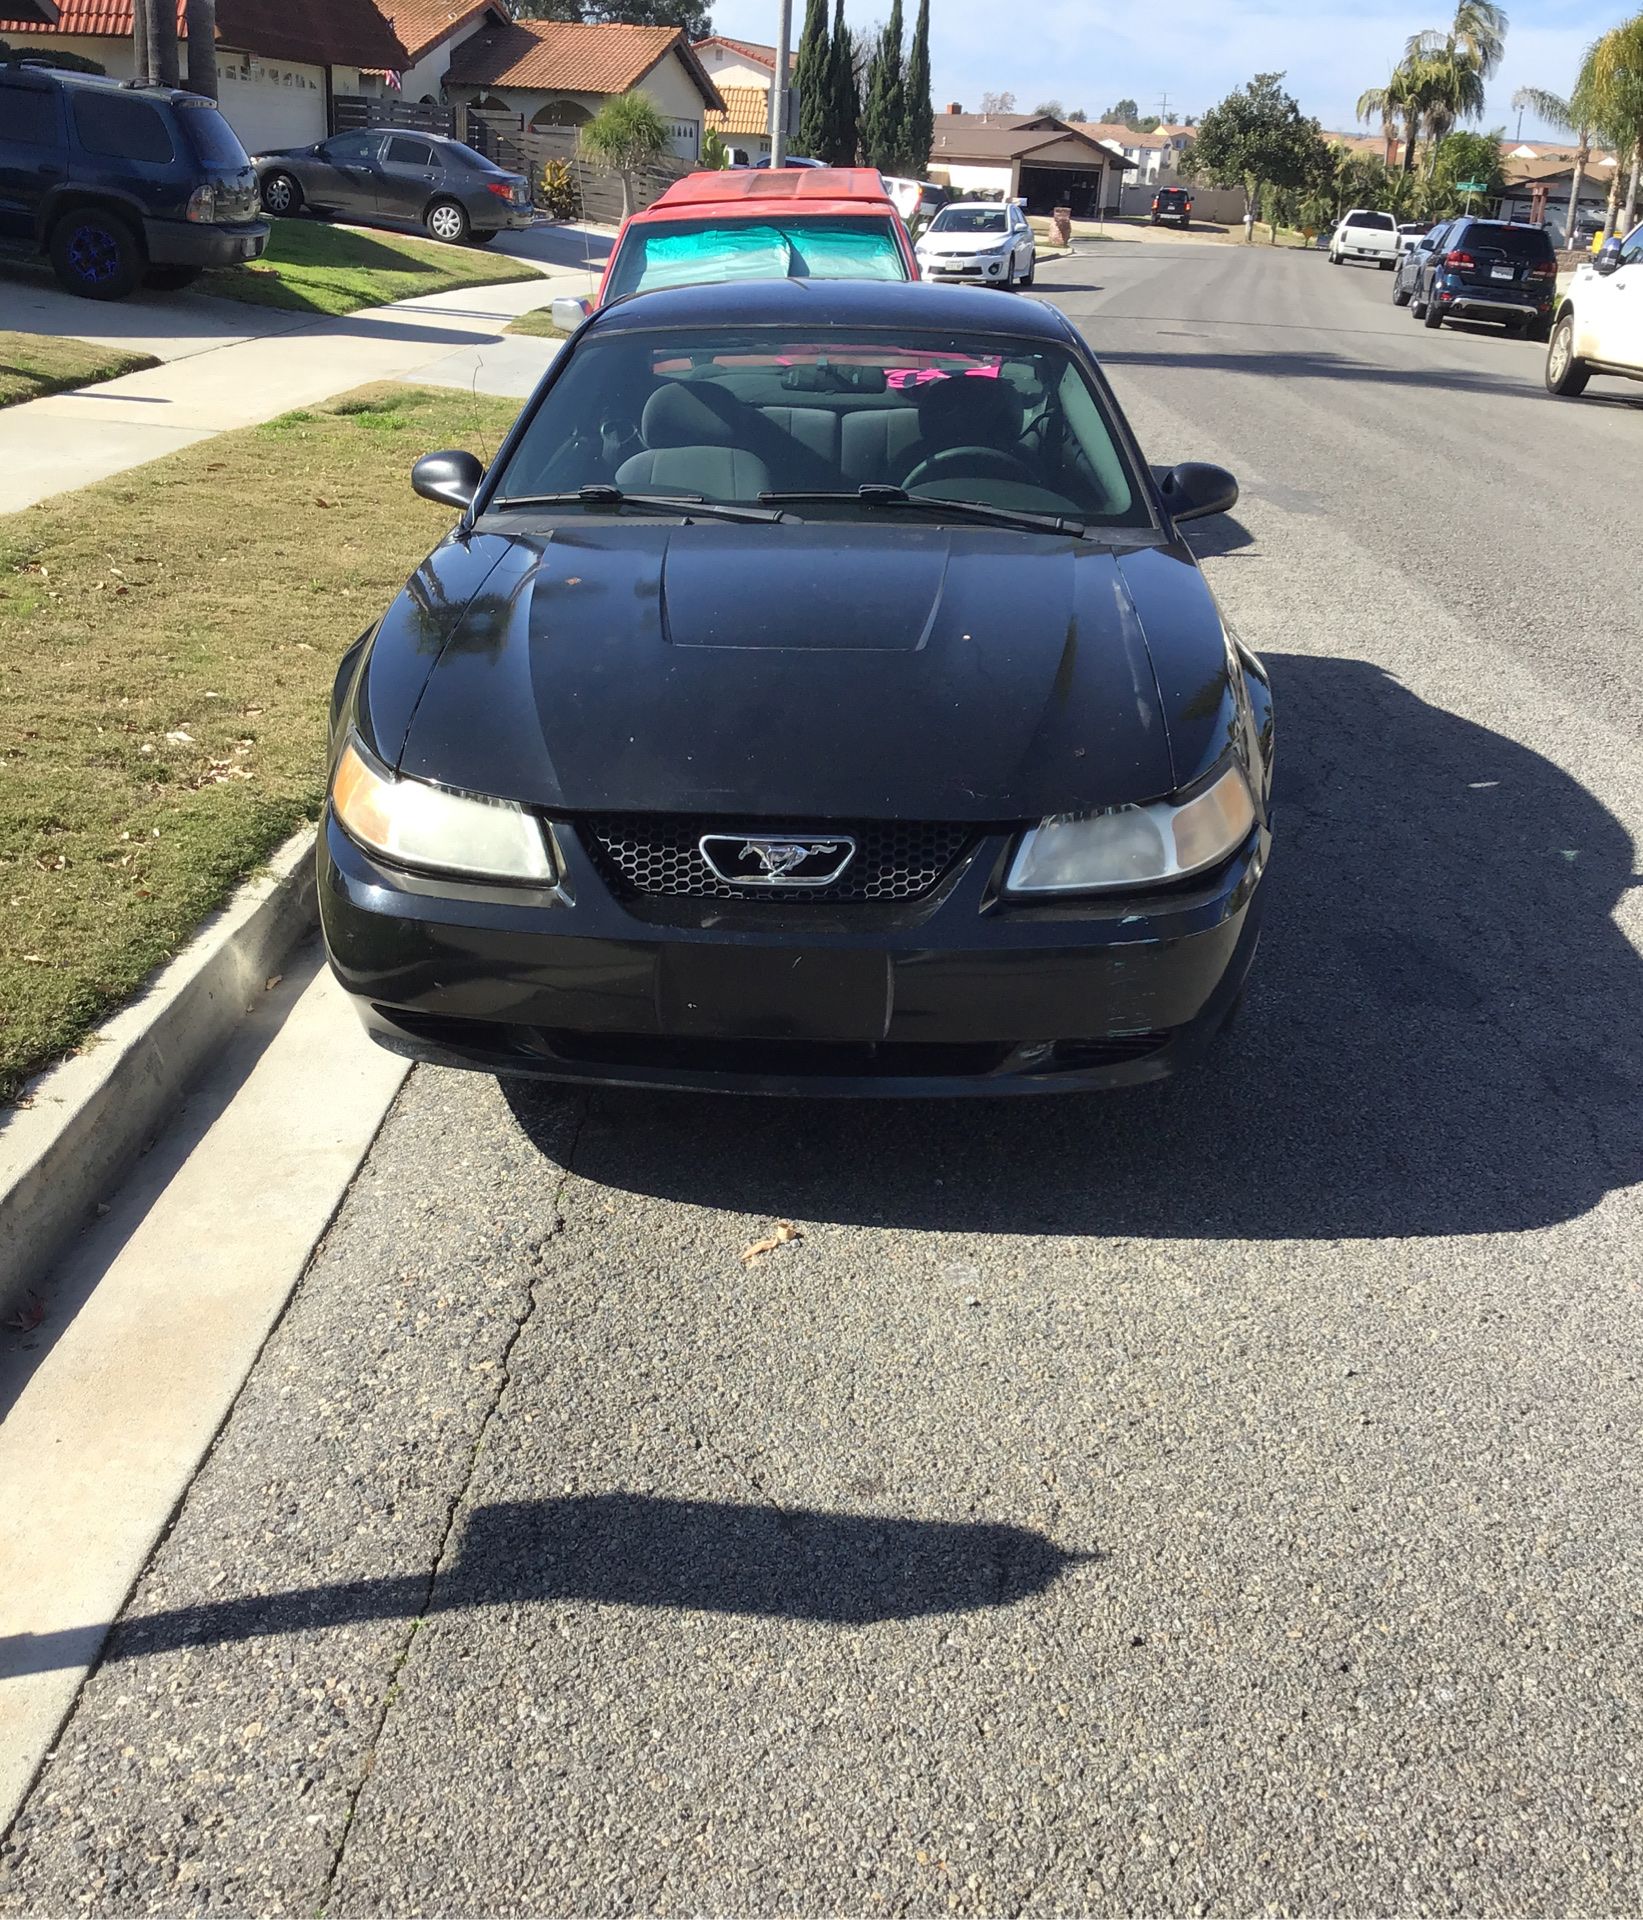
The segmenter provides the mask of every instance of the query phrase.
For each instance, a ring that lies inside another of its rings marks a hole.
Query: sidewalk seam
[[[465,1470],[450,1497],[445,1523],[432,1559],[420,1606],[411,1618],[384,1683],[381,1702],[344,1813],[333,1856],[315,1907],[316,1920],[326,1920],[360,1800],[372,1774],[381,1738],[398,1696],[399,1681],[417,1637],[428,1618],[430,1605],[449,1553],[457,1522],[475,1477],[489,1429],[512,1382],[511,1357],[521,1337],[536,1315],[548,1251],[564,1232],[565,1216],[561,1202],[574,1175],[577,1152],[588,1115],[590,1095],[583,1091],[559,1180],[552,1191],[553,1221],[530,1256],[531,1271],[525,1301],[499,1359],[497,1385],[477,1425]]]

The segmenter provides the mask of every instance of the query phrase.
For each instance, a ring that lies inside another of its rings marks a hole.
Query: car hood
[[[921,236],[919,244],[924,250],[939,253],[966,254],[997,250],[1010,242],[1011,236],[1007,231],[983,233],[946,232],[931,230]]]
[[[511,540],[475,590],[462,540],[446,543],[419,574],[419,601],[444,567],[472,594],[447,632],[398,743],[377,730],[377,749],[407,774],[552,809],[1005,821],[1162,795],[1176,783],[1165,707],[1191,708],[1215,725],[1228,671],[1219,615],[1184,547],[1113,551],[1092,542],[1024,534],[893,525],[667,526],[612,519]],[[1164,694],[1147,639],[1147,604],[1174,634]],[[404,681],[404,664],[383,663],[384,679]]]

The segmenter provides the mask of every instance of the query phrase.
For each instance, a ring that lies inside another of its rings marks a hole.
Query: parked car
[[[1443,222],[1432,226],[1425,232],[1414,237],[1408,248],[1400,247],[1394,265],[1394,278],[1391,297],[1394,306],[1405,307],[1409,305],[1419,277],[1430,264],[1434,249],[1442,249],[1443,237],[1448,230],[1450,222]]]
[[[1637,226],[1625,239],[1612,238],[1592,263],[1582,263],[1556,309],[1545,370],[1545,384],[1551,393],[1570,398],[1583,392],[1592,374],[1612,374],[1631,379],[1643,379],[1643,225]]]
[[[942,208],[917,240],[916,249],[921,275],[931,281],[965,281],[1008,289],[1032,286],[1036,268],[1036,241],[1021,205],[1013,202],[955,201]]]
[[[1556,294],[1557,265],[1550,239],[1543,227],[1462,216],[1428,238],[1432,243],[1414,253],[1410,310],[1430,328],[1440,328],[1445,319],[1497,320],[1508,329],[1542,341],[1549,339]]]
[[[1329,249],[1330,264],[1340,265],[1349,260],[1368,261],[1386,270],[1394,267],[1397,247],[1397,224],[1392,214],[1369,209],[1355,208],[1348,211],[1334,230]]]
[[[1157,225],[1167,221],[1185,230],[1190,228],[1193,203],[1191,194],[1185,189],[1177,187],[1163,188],[1153,197],[1149,216],[1150,224]]]
[[[919,275],[912,242],[875,169],[818,169],[701,171],[674,182],[654,203],[622,222],[593,305],[648,289],[714,281],[780,278],[909,280]],[[585,304],[563,297],[552,304],[555,318],[568,327],[579,323]]]
[[[207,267],[235,265],[260,256],[270,231],[259,207],[255,175],[239,141],[214,102],[180,89],[136,88],[108,78],[58,70],[27,60],[0,64],[0,248],[48,256],[59,282],[70,291],[94,299],[121,298],[142,285],[168,291],[188,285]]]
[[[330,963],[375,1038],[400,1054],[506,1074],[773,1093],[983,1094],[1108,1086],[1158,1078],[1195,1060],[1233,1010],[1255,951],[1270,833],[1272,707],[1265,670],[1225,627],[1180,526],[1236,502],[1232,475],[1191,462],[1153,478],[1087,344],[1052,305],[996,303],[979,290],[782,280],[658,291],[600,308],[557,357],[487,471],[466,451],[424,456],[412,474],[416,491],[457,511],[459,524],[340,665],[318,891]]]
[[[523,175],[503,169],[466,144],[440,135],[387,127],[339,133],[314,145],[259,154],[253,158],[265,210],[281,218],[303,212],[362,224],[417,225],[442,242],[486,245],[501,231],[528,228],[536,219],[529,184]]]
[[[1396,253],[1401,258],[1416,242],[1430,231],[1434,223],[1428,221],[1400,222],[1396,229]]]

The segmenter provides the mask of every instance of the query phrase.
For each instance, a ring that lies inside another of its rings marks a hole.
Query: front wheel
[[[57,279],[69,291],[87,298],[106,300],[126,297],[137,288],[143,272],[143,257],[135,235],[122,219],[98,208],[82,208],[64,215],[50,231],[49,253]]]
[[[451,200],[439,200],[432,204],[425,213],[424,224],[427,231],[434,239],[450,244],[462,244],[469,238],[470,224],[466,211],[458,202]]]
[[[302,201],[301,189],[294,177],[288,173],[278,171],[269,175],[261,185],[261,199],[264,210],[272,216],[283,217],[294,215],[300,208]]]
[[[1399,281],[1395,282],[1392,294],[1392,303],[1398,307],[1407,306],[1410,300],[1410,290]]]
[[[1547,390],[1557,397],[1576,397],[1584,391],[1590,376],[1590,370],[1574,351],[1574,326],[1572,314],[1565,314],[1557,322],[1551,336],[1544,377]]]

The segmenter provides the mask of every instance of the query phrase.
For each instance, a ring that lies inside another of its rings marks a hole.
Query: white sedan
[[[1035,271],[1035,240],[1020,204],[976,201],[952,203],[942,208],[917,242],[915,249],[922,277],[932,281],[960,281],[1012,288],[1032,285]]]

